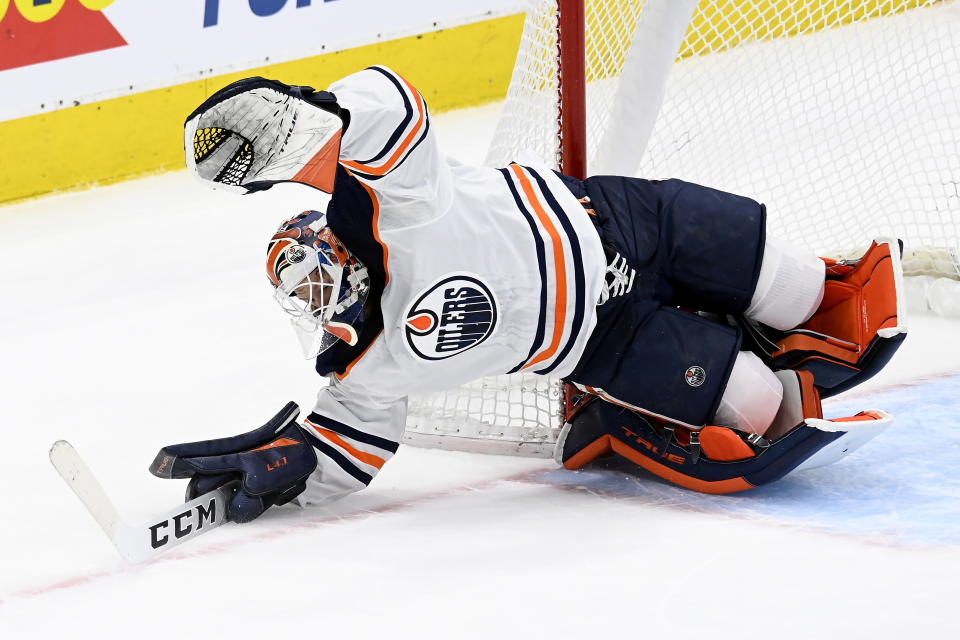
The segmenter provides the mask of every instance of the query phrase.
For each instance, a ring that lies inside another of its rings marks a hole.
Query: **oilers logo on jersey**
[[[452,274],[445,277],[422,292],[409,308],[405,323],[406,342],[415,355],[425,360],[439,360],[454,356],[480,344],[495,331],[497,319],[497,305],[489,288],[475,276],[463,274]]]

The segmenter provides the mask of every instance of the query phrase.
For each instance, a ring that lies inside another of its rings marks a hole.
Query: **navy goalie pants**
[[[610,287],[611,297],[597,309],[598,321],[579,363],[566,380],[590,387],[609,399],[676,422],[693,426],[708,424],[715,414],[740,346],[740,331],[725,321],[710,319],[697,311],[721,316],[742,314],[748,308],[759,274],[765,238],[765,206],[751,199],[678,180],[655,181],[615,176],[598,176],[582,181],[562,176],[569,189],[582,201],[594,220],[609,263],[628,277],[633,276],[632,289],[625,285]],[[608,269],[607,284],[614,279]]]

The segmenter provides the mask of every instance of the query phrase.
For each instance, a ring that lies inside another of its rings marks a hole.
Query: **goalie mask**
[[[326,224],[326,214],[314,211],[306,211],[285,222],[271,239],[268,249],[267,272],[278,302],[290,316],[306,358],[314,358],[341,340],[352,346],[357,344],[363,320],[363,308],[370,289],[370,281],[367,269],[340,241]]]
[[[201,104],[186,120],[184,138],[187,167],[194,175],[218,188],[244,193],[267,189],[277,182],[299,182],[332,194],[346,112],[340,109],[333,94],[304,86],[292,86],[276,81],[254,77],[235,82],[220,90]]]

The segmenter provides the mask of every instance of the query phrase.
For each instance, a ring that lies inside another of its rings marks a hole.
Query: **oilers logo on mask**
[[[306,259],[307,255],[306,251],[301,245],[294,245],[288,248],[287,247],[285,254],[288,262],[292,264],[296,264],[301,262]]]
[[[452,357],[480,344],[490,336],[495,329],[497,320],[497,306],[492,294],[486,285],[474,276],[462,274],[451,274],[425,289],[411,305],[405,319],[406,342],[415,355],[426,360],[438,360]]]

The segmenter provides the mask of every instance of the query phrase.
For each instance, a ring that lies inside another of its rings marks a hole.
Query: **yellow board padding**
[[[0,123],[0,203],[38,196],[48,192],[116,182],[148,173],[183,168],[182,123],[186,115],[215,90],[239,78],[257,75],[323,88],[340,77],[374,64],[386,64],[402,74],[423,92],[433,112],[465,107],[503,98],[509,84],[524,20],[522,13],[431,33],[394,40],[290,62],[274,64],[161,89]],[[935,4],[929,0],[718,0],[702,0],[681,47],[680,58],[715,53],[754,41],[802,35]],[[597,0],[588,0],[588,19],[591,7]]]
[[[208,96],[231,81],[255,75],[322,88],[344,76],[375,64],[389,65],[421,90],[433,113],[502,99],[507,91],[519,43],[524,15],[517,14],[421,35],[387,41],[353,49],[216,76],[171,87],[83,105],[0,123],[0,203],[38,196],[49,192],[116,182],[144,174],[184,167],[182,126],[186,116]]]
[[[716,53],[750,42],[810,34],[875,18],[890,16],[926,5],[936,4],[927,0],[813,0],[703,0],[694,15],[679,53],[680,58]]]
[[[719,53],[753,42],[806,35],[872,19],[894,15],[913,9],[940,4],[937,0],[701,0],[695,9],[678,54],[678,59]],[[624,10],[616,14],[616,20],[609,17],[611,0],[585,0],[587,31],[604,36],[587,47],[587,82],[617,75],[622,68],[628,51],[609,44],[605,39],[616,41],[634,32],[642,17],[641,13]]]

